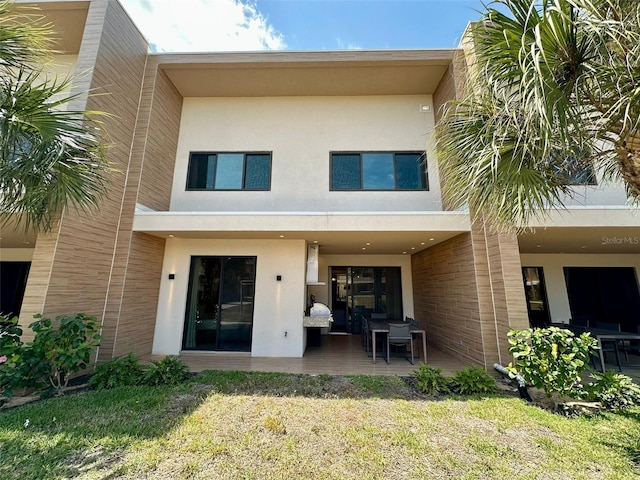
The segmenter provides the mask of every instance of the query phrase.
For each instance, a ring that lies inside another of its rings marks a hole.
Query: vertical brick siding
[[[164,73],[150,60],[147,66],[140,110],[132,154],[132,168],[129,173],[132,185],[127,189],[130,197],[127,211],[133,213],[137,202],[160,211],[168,210],[170,201],[182,103],[182,98],[170,83]],[[132,352],[138,355],[146,355],[151,353],[152,348],[164,252],[165,239],[131,231],[132,217],[127,229],[128,238],[125,281],[123,290],[114,291],[113,301],[118,310],[108,317],[108,324],[114,329],[112,349],[100,352],[100,360]]]
[[[126,199],[127,173],[129,169],[131,147],[138,110],[138,104],[148,46],[117,1],[91,2],[77,65],[77,72],[91,72],[77,78],[74,90],[98,94],[85,97],[86,103],[75,102],[72,108],[83,108],[108,112],[112,116],[101,119],[109,136],[108,160],[116,171],[109,175],[108,196],[102,200],[99,210],[89,217],[67,210],[63,215],[56,235],[40,236],[37,241],[23,308],[23,319],[39,312],[53,316],[79,311],[96,316],[101,320],[110,307],[107,302],[109,289],[119,289],[123,284],[123,256],[118,247],[123,240],[122,236],[132,218],[133,211],[127,211]]]
[[[480,316],[472,243],[470,233],[464,233],[412,256],[412,269],[415,317],[426,329],[428,341],[438,349],[459,359],[465,363],[484,365],[484,358],[481,331]]]
[[[480,364],[489,370],[495,362],[508,363],[510,359],[506,334],[510,328],[528,328],[528,321],[521,272],[517,237],[491,233],[480,226],[474,225],[471,232],[460,235],[412,256],[412,268],[415,317],[427,330],[428,341],[437,348],[467,363]]]

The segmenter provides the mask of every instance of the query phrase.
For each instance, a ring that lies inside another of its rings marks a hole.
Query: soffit
[[[544,253],[605,254],[640,254],[640,229],[637,225],[633,227],[617,226],[605,227],[577,227],[563,228],[559,227],[537,228],[533,231],[518,237],[520,252],[529,254]]]
[[[323,254],[412,254],[470,230],[469,215],[453,212],[415,212],[407,214],[396,212],[369,212],[365,214],[343,213],[326,214],[310,212],[297,212],[268,214],[249,212],[238,212],[234,214],[225,214],[186,212],[136,212],[132,230],[163,238],[190,239],[216,239],[303,240],[310,244],[315,243],[321,245]]]
[[[303,240],[308,244],[319,244],[321,255],[354,255],[358,254],[367,255],[411,255],[465,232],[455,231],[434,231],[374,232],[353,231],[331,232],[292,231],[266,232],[245,231],[207,232],[199,231],[179,232],[173,231],[162,231],[144,232],[151,235],[165,238],[222,240],[227,239],[240,240]]]
[[[299,52],[270,52],[203,54],[164,54],[155,56],[159,65],[183,97],[322,96],[385,95],[410,95],[433,94],[450,64],[455,50],[423,50],[417,51]]]
[[[18,2],[17,7],[26,6],[25,13],[37,15],[40,14],[45,16],[47,22],[51,23],[55,42],[53,48],[59,51],[63,54],[78,54],[82,40],[90,2],[86,1],[61,2],[59,1],[41,1],[36,3],[28,2]],[[33,5],[38,9],[30,9]]]

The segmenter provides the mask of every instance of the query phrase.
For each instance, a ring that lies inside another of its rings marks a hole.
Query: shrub
[[[513,374],[520,374],[528,384],[543,389],[550,399],[554,395],[580,397],[582,388],[581,375],[587,366],[590,355],[596,351],[597,341],[586,332],[577,337],[571,331],[554,327],[542,329],[511,330],[508,334],[510,347],[509,351],[513,356],[514,361],[507,366],[508,370]]]
[[[0,384],[4,395],[10,396],[13,390],[22,387],[40,389],[46,386],[60,395],[73,374],[87,367],[94,349],[99,345],[100,336],[98,332],[99,328],[96,318],[80,313],[76,313],[69,316],[59,316],[53,321],[38,314],[33,317],[37,320],[28,326],[36,333],[32,342],[24,344],[20,338],[22,331],[18,324],[18,318],[0,317],[0,346],[2,350],[0,366]]]
[[[23,378],[24,374],[29,372],[21,367],[21,351],[23,347],[23,343],[21,337],[23,330],[18,324],[18,317],[11,317],[8,315],[0,315],[0,391],[3,396],[11,396],[13,389],[22,387],[25,382]]]
[[[136,356],[131,353],[127,355],[96,365],[95,369],[90,376],[88,383],[89,387],[99,390],[113,388],[123,386],[131,386],[139,384],[143,381],[144,370]]]
[[[455,372],[450,382],[451,389],[456,393],[463,395],[484,394],[494,393],[496,390],[496,382],[495,378],[486,373],[482,368],[475,366],[471,366]]]
[[[635,384],[630,377],[610,371],[605,373],[593,372],[592,375],[594,381],[589,383],[585,386],[585,396],[588,401],[598,401],[605,409],[617,410],[631,407],[635,405],[640,405],[640,385]]]
[[[44,358],[39,350],[30,344],[24,344],[21,339],[23,330],[18,323],[18,317],[11,318],[5,315],[0,319],[0,385],[2,396],[11,397],[15,389],[22,388],[40,389],[46,385],[45,379],[48,369]]]
[[[8,356],[14,353],[16,349],[22,345],[22,342],[20,338],[23,332],[22,328],[18,324],[18,317],[11,317],[8,315],[0,315],[0,356]]]
[[[159,361],[153,359],[150,365],[144,374],[143,383],[146,385],[164,385],[162,384],[174,385],[182,382],[189,377],[189,368],[181,361],[179,357],[173,356],[168,356]]]
[[[421,364],[417,371],[412,374],[416,380],[416,387],[420,392],[432,395],[450,393],[449,380],[442,374],[443,370],[442,368],[435,368],[425,364]]]
[[[35,333],[34,340],[23,349],[27,351],[30,361],[41,361],[43,366],[43,376],[47,384],[58,394],[62,394],[72,375],[87,367],[95,347],[99,346],[101,336],[98,332],[101,327],[97,323],[97,319],[82,313],[75,313],[68,316],[57,316],[55,322],[38,314],[33,317],[38,319],[29,326]]]

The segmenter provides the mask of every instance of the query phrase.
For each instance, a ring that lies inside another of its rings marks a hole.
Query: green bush
[[[189,376],[189,368],[181,361],[179,357],[173,356],[168,356],[159,361],[153,359],[144,374],[143,383],[146,385],[174,385],[185,381]]]
[[[417,371],[413,372],[413,376],[416,380],[416,388],[423,393],[433,395],[450,393],[449,379],[442,374],[443,370],[442,368],[435,368],[425,364],[421,364]]]
[[[475,366],[470,366],[455,372],[450,381],[450,386],[452,391],[462,395],[485,394],[494,393],[497,387],[495,378],[486,373],[482,368]]]
[[[34,340],[25,344],[19,337],[22,333],[17,318],[8,319],[5,315],[2,319],[0,345],[2,349],[0,367],[0,385],[5,396],[11,396],[14,389],[23,387],[38,389],[46,388],[61,395],[72,375],[87,367],[95,347],[99,346],[100,336],[98,332],[100,328],[95,317],[90,317],[81,313],[76,313],[69,316],[59,316],[53,321],[38,314],[33,317],[37,320],[28,326],[35,332]]]
[[[610,371],[605,373],[593,372],[591,375],[594,381],[588,383],[585,387],[585,398],[590,401],[598,401],[605,409],[616,410],[632,407],[636,405],[640,405],[640,385],[635,384],[630,377]]]
[[[589,358],[597,349],[597,341],[586,332],[576,337],[572,331],[553,327],[542,329],[511,330],[508,335],[510,345],[509,350],[515,360],[506,367],[513,374],[520,374],[528,384],[543,389],[549,398],[555,395],[562,396],[580,397],[582,393],[581,376],[588,364]]]
[[[95,347],[99,346],[101,337],[99,333],[100,326],[95,318],[82,313],[75,313],[68,316],[59,316],[53,321],[39,314],[35,315],[36,321],[29,326],[35,333],[34,340],[27,345],[34,359],[41,359],[45,367],[46,373],[44,374],[47,384],[58,394],[62,394],[72,375],[88,367],[90,359]]]
[[[0,315],[0,393],[4,396],[11,396],[14,389],[24,387],[28,382],[25,377],[25,375],[29,376],[30,370],[23,367],[22,362],[23,357],[22,353],[23,345],[21,338],[23,331],[18,322],[18,317],[11,317],[7,315]]]
[[[108,389],[123,386],[131,386],[140,384],[143,380],[144,371],[135,355],[131,354],[96,365],[95,369],[90,376],[88,383],[89,387],[97,390]]]
[[[37,390],[44,388],[47,384],[46,379],[49,369],[41,350],[36,347],[31,343],[23,344],[21,337],[23,330],[18,323],[18,317],[9,318],[8,316],[2,316],[0,331],[0,365],[0,382],[1,394],[5,397],[12,397],[14,389],[25,388]]]

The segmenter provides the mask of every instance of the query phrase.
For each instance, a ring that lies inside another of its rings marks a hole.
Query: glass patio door
[[[183,350],[194,350],[250,351],[254,307],[255,257],[228,257],[194,256],[191,260],[191,266],[185,318],[185,326],[183,340]]]
[[[341,267],[335,266],[331,268],[332,290],[332,309],[334,320],[331,331],[344,331],[357,334],[361,331],[362,317],[370,318],[372,313],[384,313],[388,319],[403,319],[403,313],[401,278],[401,267]]]

